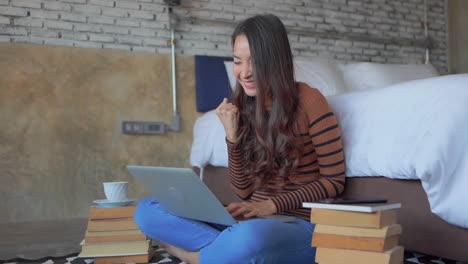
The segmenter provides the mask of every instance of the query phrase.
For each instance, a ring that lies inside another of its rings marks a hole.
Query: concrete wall
[[[468,29],[467,31],[468,23],[468,1],[464,0],[448,0],[449,35],[450,67],[450,73],[468,73]]]
[[[101,183],[107,181],[130,181],[129,198],[142,198],[148,195],[140,184],[134,181],[125,168],[126,164],[160,166],[190,167],[189,157],[192,140],[192,130],[195,119],[200,115],[195,110],[194,56],[177,56],[178,68],[179,108],[182,118],[181,133],[169,133],[159,136],[129,136],[121,133],[121,120],[157,120],[171,123],[172,113],[170,56],[150,53],[21,44],[0,43],[0,209],[0,223],[76,217],[86,217],[93,199],[105,199]]]
[[[181,6],[173,9],[179,20],[176,28],[177,48],[178,53],[231,56],[230,35],[236,23],[251,15],[268,12],[279,16],[291,32],[290,37],[295,55],[303,57],[324,56],[346,61],[368,61],[386,63],[422,63],[424,59],[425,49],[411,42],[424,39],[423,29],[421,24],[424,20],[424,0],[241,0],[182,0]],[[0,0],[0,42],[22,42],[53,45],[131,50],[164,53],[170,53],[166,43],[170,36],[168,7],[160,0]],[[447,58],[445,0],[428,0],[429,35],[434,41],[434,48],[431,52],[431,60],[440,72],[447,72]]]

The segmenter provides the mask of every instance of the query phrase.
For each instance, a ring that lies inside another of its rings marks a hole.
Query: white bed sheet
[[[373,176],[381,176],[400,179],[420,179],[428,197],[432,211],[448,222],[468,229],[468,193],[465,188],[468,184],[468,74],[460,74],[413,81],[398,84],[382,89],[350,93],[333,96],[327,98],[338,119],[342,134],[347,168],[346,172],[348,177]],[[208,165],[228,167],[227,149],[224,130],[214,111],[209,111],[197,120],[194,129],[194,139],[190,161],[192,165],[201,168]]]

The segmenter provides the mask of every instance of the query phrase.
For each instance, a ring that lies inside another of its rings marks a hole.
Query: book
[[[302,204],[304,208],[330,209],[331,210],[351,211],[356,212],[364,212],[369,213],[387,210],[400,209],[402,204],[398,203],[385,203],[363,204],[344,204],[322,203],[318,203],[306,202]]]
[[[387,210],[370,213],[361,212],[345,211],[325,209],[312,209],[310,221],[316,224],[335,225],[340,226],[363,227],[376,228],[380,228],[397,223],[397,209]]]
[[[100,243],[90,244],[82,243],[82,249],[79,257],[85,258],[96,257],[103,257],[124,256],[145,255],[149,253],[150,247],[150,240],[146,240],[144,241],[134,241],[120,242],[104,243]]]
[[[147,236],[143,234],[140,230],[118,230],[114,231],[87,231],[85,235],[85,243],[99,243],[112,242],[135,241],[139,241],[148,240]]]
[[[123,218],[132,218],[134,215],[136,207],[135,205],[130,205],[132,206],[114,207],[101,207],[93,206],[90,208],[90,212],[89,219],[93,220],[96,219],[102,219]]]
[[[332,248],[343,249],[360,250],[382,252],[398,246],[400,236],[396,235],[388,237],[367,237],[347,236],[337,235],[331,234],[319,233],[314,232],[311,245],[314,247]]]
[[[388,225],[381,228],[371,228],[353,227],[339,226],[320,224],[316,224],[314,229],[314,233],[318,233],[329,234],[344,236],[369,237],[384,238],[402,234],[402,229],[401,225],[397,224]]]
[[[104,264],[125,263],[148,263],[151,259],[155,251],[151,250],[148,254],[141,255],[123,256],[98,257],[94,257],[94,263],[97,264]]]
[[[99,219],[89,220],[88,223],[88,231],[103,231],[124,230],[134,230],[139,229],[138,225],[136,223],[133,218],[120,218],[116,219]]]
[[[368,264],[399,264],[403,263],[403,259],[404,251],[403,247],[398,246],[383,252],[362,251],[358,250],[339,249],[331,248],[317,248],[315,261],[319,263],[334,264],[347,264],[351,263]]]

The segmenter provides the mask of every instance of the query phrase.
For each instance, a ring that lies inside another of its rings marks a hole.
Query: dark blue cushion
[[[232,61],[231,57],[200,56],[199,56],[195,56],[195,67],[196,89],[196,96],[197,112],[206,112],[214,109],[222,102],[223,98],[227,97],[229,98],[231,94],[231,88],[225,68],[224,61]]]

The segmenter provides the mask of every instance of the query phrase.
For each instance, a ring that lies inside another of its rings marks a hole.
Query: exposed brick
[[[162,23],[158,21],[141,21],[141,27],[146,28],[153,28],[164,29],[165,27],[164,28],[164,23]]]
[[[140,3],[139,3],[135,1],[125,1],[119,0],[115,2],[115,6],[119,8],[130,9],[134,9],[139,10],[140,8]]]
[[[364,55],[378,55],[379,53],[379,51],[372,49],[364,49],[363,52]]]
[[[21,28],[5,27],[0,27],[0,35],[27,35],[27,32],[25,28]]]
[[[156,34],[155,30],[147,29],[132,29],[130,34],[133,35],[137,36],[150,37],[155,37],[156,35]]]
[[[35,27],[43,27],[43,21],[42,19],[26,18],[17,18],[13,20],[13,24],[16,26]]]
[[[140,18],[144,19],[153,20],[155,19],[155,15],[154,12],[144,11],[137,11],[129,10],[128,12],[130,17],[136,18]]]
[[[165,12],[166,8],[166,6],[165,5],[153,4],[142,3],[141,6],[141,10],[143,11],[147,11],[159,13]]]
[[[0,15],[11,16],[26,16],[27,14],[27,10],[22,8],[11,7],[7,6],[0,6]]]
[[[82,24],[75,24],[75,31],[90,32],[97,33],[102,31],[102,26],[100,25]]]
[[[87,0],[61,0],[62,2],[75,3],[81,4],[85,4]]]
[[[103,15],[115,17],[128,17],[129,10],[124,9],[110,8],[105,8],[107,9],[103,9],[102,14],[103,12]]]
[[[143,38],[143,45],[146,46],[160,46],[164,47],[168,46],[168,44],[167,40],[165,40],[154,38]]]
[[[5,42],[11,42],[12,40],[12,38],[10,36],[0,35],[0,42],[4,43]]]
[[[109,7],[114,7],[115,5],[115,1],[113,0],[89,0],[89,4],[96,5],[104,6]]]
[[[114,44],[103,44],[103,48],[106,49],[111,49],[124,50],[131,51],[131,47],[130,45]]]
[[[102,10],[101,7],[97,6],[87,5],[73,5],[72,7],[74,12],[83,13],[101,14]]]
[[[111,17],[99,16],[89,16],[88,19],[89,23],[94,24],[102,24],[113,25],[115,21],[115,19]]]
[[[41,38],[34,37],[28,36],[15,36],[11,38],[12,42],[19,43],[28,43],[37,44],[41,45],[44,44],[44,40]]]
[[[131,36],[117,36],[116,38],[118,43],[121,44],[139,45],[141,46],[142,42],[142,39]]]
[[[68,22],[58,21],[51,21],[49,20],[44,22],[44,26],[47,28],[55,29],[59,29],[72,30],[73,28],[73,24]]]
[[[57,11],[53,11],[35,10],[31,10],[30,12],[30,16],[33,18],[54,19],[55,20],[57,20],[59,18],[59,14]]]
[[[74,46],[74,41],[70,40],[58,39],[44,39],[44,44],[47,45],[65,46]]]
[[[71,4],[57,2],[55,1],[46,1],[48,2],[44,2],[44,9],[49,10],[66,11],[71,11]]]
[[[134,27],[140,27],[140,21],[127,19],[116,19],[116,23],[115,24],[119,26]],[[142,21],[141,24],[143,28],[143,23],[147,23],[148,22]],[[163,26],[162,28],[164,28]]]
[[[100,34],[90,34],[89,36],[89,40],[92,41],[108,43],[110,43],[114,42],[114,38],[111,36]]]
[[[347,48],[346,51],[352,54],[362,54],[363,50],[362,48]]]
[[[88,41],[74,41],[74,45],[75,47],[90,48],[95,48],[99,49],[102,48],[103,44],[101,43],[92,42]]]
[[[59,32],[54,30],[46,29],[31,29],[30,31],[30,35],[35,37],[46,38],[58,38]]]
[[[62,13],[61,15],[61,19],[65,21],[80,22],[81,22],[85,23],[87,18],[86,17],[86,16],[68,13]]]
[[[129,34],[129,29],[125,27],[113,26],[103,26],[102,29],[104,33],[122,34],[127,35]]]
[[[9,17],[1,16],[0,17],[0,24],[10,24],[10,19]]]
[[[75,40],[84,41],[88,40],[88,35],[84,33],[67,32],[63,32],[61,33],[61,37],[62,39]]]
[[[34,8],[38,9],[41,8],[41,1],[27,0],[11,0],[11,5],[15,7],[21,7]]]
[[[228,5],[223,7],[223,11],[227,12],[236,13],[244,13],[245,11],[245,7],[236,6],[232,5]]]

